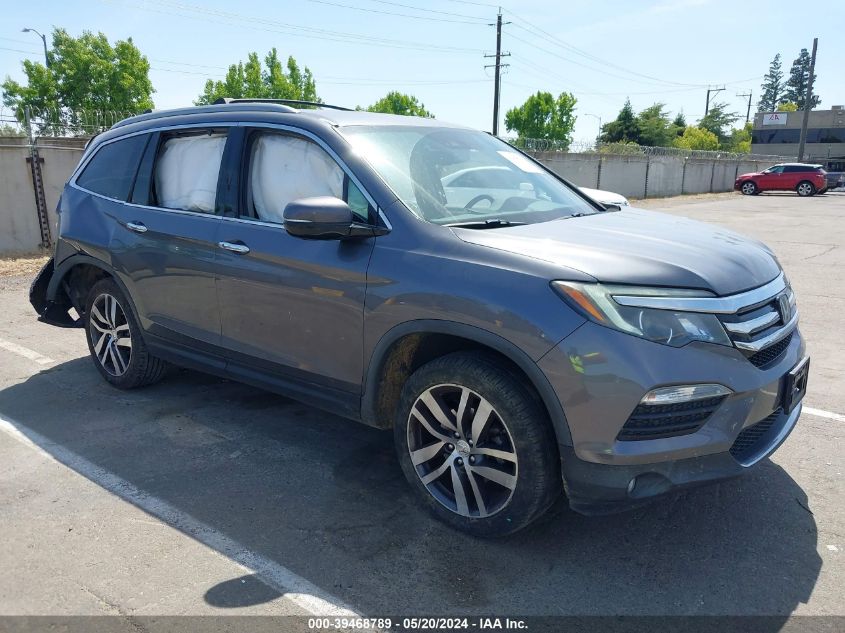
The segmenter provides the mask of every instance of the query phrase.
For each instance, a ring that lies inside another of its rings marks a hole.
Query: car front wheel
[[[800,182],[796,189],[799,196],[806,197],[814,195],[816,191],[816,189],[812,183],[805,181]]]
[[[86,336],[90,354],[98,370],[107,382],[120,389],[130,389],[154,383],[163,378],[168,364],[149,353],[140,333],[140,327],[123,292],[112,279],[105,279],[96,283],[89,292],[85,316]]]
[[[753,195],[757,193],[758,189],[755,183],[750,181],[747,181],[741,185],[740,190],[743,195]]]
[[[457,352],[437,359],[419,368],[408,380],[403,389],[394,429],[398,457],[405,475],[421,502],[440,519],[452,526],[478,536],[502,536],[522,529],[543,514],[562,491],[556,442],[545,410],[523,381],[495,358],[482,353]]]

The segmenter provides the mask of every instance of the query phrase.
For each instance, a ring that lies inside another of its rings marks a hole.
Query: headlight
[[[562,281],[552,281],[552,288],[577,310],[591,320],[601,325],[656,342],[676,347],[681,347],[693,341],[698,341],[731,346],[731,342],[718,318],[714,314],[686,312],[648,308],[624,306],[614,302],[613,295],[655,297],[713,297],[710,293],[696,290],[619,286],[611,286],[594,283],[582,283]]]

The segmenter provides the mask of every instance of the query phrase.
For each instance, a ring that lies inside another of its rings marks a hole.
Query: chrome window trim
[[[739,341],[733,341],[733,344],[739,349],[755,353],[764,349],[782,340],[796,329],[799,317],[799,313],[795,311],[791,319],[782,327],[773,333],[769,335],[751,342]]]
[[[77,184],[77,179],[101,148],[112,143],[139,135],[187,129],[228,128],[238,127],[262,129],[275,129],[289,132],[305,137],[314,142],[330,155],[343,171],[356,185],[375,210],[378,216],[389,230],[393,228],[386,215],[349,167],[323,139],[314,133],[292,125],[260,122],[226,121],[158,126],[152,126],[143,130],[123,134],[99,143],[79,164],[68,181],[68,185],[78,190],[103,199],[128,205],[132,207],[195,215],[206,217],[210,216],[223,217],[213,213],[205,213],[143,205],[108,197],[89,190]],[[269,226],[283,227],[282,223],[272,223],[242,218],[224,218],[242,220],[247,222]]]
[[[625,306],[691,312],[718,314],[734,314],[742,309],[763,303],[786,289],[785,275],[781,272],[775,279],[755,289],[724,297],[684,297],[613,295],[613,299],[619,304]]]

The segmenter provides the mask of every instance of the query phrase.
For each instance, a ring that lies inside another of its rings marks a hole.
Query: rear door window
[[[127,138],[108,143],[99,148],[77,179],[76,184],[80,187],[95,193],[117,200],[123,201],[127,200],[137,172],[140,159],[148,141],[149,135],[141,134]]]

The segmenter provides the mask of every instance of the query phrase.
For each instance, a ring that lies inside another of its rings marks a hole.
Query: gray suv
[[[90,143],[60,200],[60,235],[53,259],[33,282],[30,300],[44,322],[84,328],[94,364],[107,382],[126,390],[162,379],[170,365],[192,368],[263,387],[377,428],[392,429],[399,462],[418,500],[446,523],[477,535],[503,535],[523,528],[542,515],[564,490],[571,508],[591,515],[632,507],[672,490],[740,474],[773,452],[791,432],[799,417],[809,369],[793,292],[776,258],[765,245],[721,228],[642,210],[600,205],[519,150],[488,134],[431,120],[344,110],[326,105],[228,100],[215,105],[149,113],[122,121]],[[467,200],[453,173],[485,173],[484,189]]]

